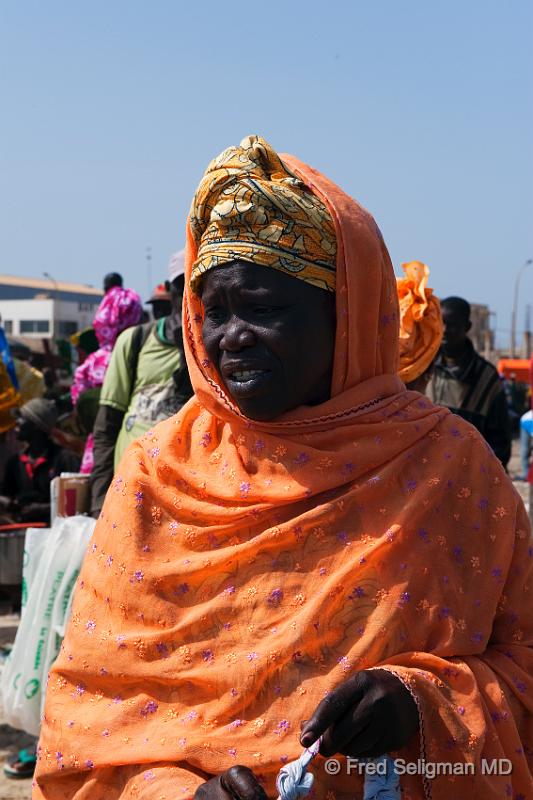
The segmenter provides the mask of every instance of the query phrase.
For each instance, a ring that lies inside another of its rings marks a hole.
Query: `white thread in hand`
[[[321,736],[310,748],[306,748],[298,759],[287,764],[281,768],[276,780],[276,786],[279,795],[278,800],[297,800],[297,798],[307,795],[310,791],[313,785],[314,777],[312,773],[307,773],[306,770],[309,763],[317,754],[319,750],[321,741]]]

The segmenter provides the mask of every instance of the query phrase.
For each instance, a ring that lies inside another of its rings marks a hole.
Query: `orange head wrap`
[[[428,368],[437,354],[443,335],[443,326],[439,301],[427,285],[430,270],[428,266],[418,261],[401,264],[406,278],[397,278],[397,285],[400,308],[400,361],[399,376],[404,383],[410,383],[422,375]]]
[[[336,242],[334,225],[324,203],[289,169],[265,140],[255,135],[244,138],[239,147],[230,147],[210,163],[193,199],[189,225],[199,247],[191,278],[191,285],[194,291],[202,274],[211,268],[240,259],[280,270],[326,290],[335,291],[335,266]]]

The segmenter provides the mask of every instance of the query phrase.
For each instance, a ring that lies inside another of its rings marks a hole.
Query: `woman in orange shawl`
[[[50,677],[33,798],[37,800],[171,800],[193,797],[274,797],[277,770],[323,732],[322,752],[373,753],[399,747],[397,755],[419,772],[400,776],[404,800],[470,800],[473,792],[485,800],[532,798],[532,548],[527,513],[502,468],[472,426],[405,388],[398,376],[398,303],[393,270],[379,230],[368,213],[326,178],[291,156],[280,157],[262,140],[252,136],[211,163],[193,202],[187,241],[184,340],[195,395],[177,416],[162,423],[129,448],[112,483],[80,576],[70,626]],[[313,765],[317,800],[361,797],[362,778],[352,771],[329,776],[319,758]],[[299,364],[289,376],[285,364],[295,365],[295,351],[307,365],[317,363],[315,385],[306,385],[308,403],[302,403],[299,383],[310,376]],[[283,334],[295,313],[308,339],[287,342],[291,357],[284,361]],[[464,774],[424,775],[424,764],[468,765]],[[271,280],[285,281],[289,310],[272,297]],[[483,765],[507,758],[512,768],[488,775]],[[301,306],[304,295],[312,308],[323,346]],[[270,418],[261,389],[269,385],[277,415]],[[287,404],[269,377],[269,369],[288,390]],[[336,329],[330,336],[331,301],[309,294],[335,300]],[[230,772],[236,763],[252,770]]]

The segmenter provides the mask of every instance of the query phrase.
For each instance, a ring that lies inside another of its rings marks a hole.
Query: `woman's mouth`
[[[271,374],[271,370],[257,369],[244,369],[240,370],[234,370],[228,375],[225,378],[226,385],[232,396],[241,398],[253,395],[263,390]]]

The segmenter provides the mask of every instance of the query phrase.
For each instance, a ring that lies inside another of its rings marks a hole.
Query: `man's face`
[[[445,306],[442,306],[442,316],[444,327],[444,333],[442,343],[442,348],[445,354],[452,356],[462,351],[464,347],[471,324],[464,316]]]
[[[42,432],[30,421],[21,416],[19,416],[16,423],[15,430],[16,436],[19,441],[29,443],[38,435]]]
[[[330,397],[335,335],[335,295],[268,267],[237,261],[230,265],[218,267],[208,271],[202,279],[201,297],[205,311],[202,334],[208,357],[216,368],[228,393],[245,416],[257,420],[271,420],[301,405],[313,405],[324,402]]]

